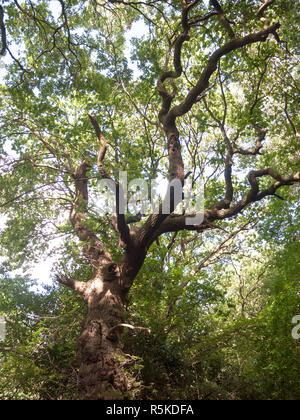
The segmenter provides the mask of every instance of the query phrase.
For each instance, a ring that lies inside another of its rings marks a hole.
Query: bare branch
[[[117,325],[116,325],[109,330],[108,335],[109,336],[114,330],[124,328],[128,328],[134,330],[144,330],[149,334],[151,334],[151,332],[150,328],[135,326],[134,326],[130,324],[121,323]]]
[[[64,276],[60,276],[58,275],[57,274],[56,279],[59,283],[64,285],[83,295],[85,294],[87,287],[87,283]]]

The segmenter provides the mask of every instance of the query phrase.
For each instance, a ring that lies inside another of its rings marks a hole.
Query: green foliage
[[[41,292],[37,292],[37,285],[35,281],[20,277],[12,278],[3,273],[0,279],[0,312],[6,320],[7,335],[4,341],[0,343],[0,399],[28,400],[45,399],[55,400],[60,399],[75,399],[77,392],[77,367],[75,361],[75,344],[80,331],[80,321],[86,312],[81,302],[73,293],[63,288],[45,287]]]
[[[141,391],[140,398],[183,399],[299,399],[299,342],[292,338],[292,318],[300,313],[299,294],[299,242],[293,241],[282,243],[282,233],[278,232],[281,242],[280,248],[265,245],[265,250],[257,248],[250,235],[246,236],[238,247],[239,254],[243,249],[251,251],[252,256],[238,256],[231,247],[231,253],[239,270],[224,271],[223,266],[227,256],[221,256],[220,265],[209,266],[205,271],[201,287],[189,287],[183,292],[177,292],[173,285],[187,276],[183,274],[184,268],[178,265],[168,273],[161,269],[162,245],[155,253],[157,260],[148,260],[132,292],[132,323],[150,328],[150,335],[143,331],[137,333],[127,332],[124,339],[126,351],[137,355],[143,359],[142,377],[145,388]],[[178,295],[180,296],[172,308],[171,313],[168,304]],[[260,264],[253,265],[252,258]],[[273,234],[275,245],[277,239]]]

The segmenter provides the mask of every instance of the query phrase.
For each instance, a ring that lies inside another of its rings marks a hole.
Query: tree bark
[[[118,276],[114,276],[113,267],[105,267],[111,270],[112,277],[104,278],[109,273],[104,273],[102,277],[98,276],[92,280],[85,293],[85,297],[88,303],[88,314],[83,324],[83,329],[77,345],[77,361],[79,365],[79,398],[83,400],[96,400],[119,399],[123,398],[128,388],[126,377],[122,375],[119,357],[121,353],[120,346],[120,339],[121,329],[115,327],[123,322],[124,310],[124,295],[120,287]]]
[[[95,278],[89,281],[81,292],[88,305],[88,314],[83,323],[83,329],[77,344],[77,362],[79,366],[79,399],[85,400],[129,399],[128,393],[134,384],[130,383],[123,368],[124,362],[124,355],[121,361],[122,352],[120,344],[120,339],[124,323],[127,301],[127,295],[138,272],[143,263],[146,253],[141,248],[132,252],[127,252],[119,263],[111,263],[101,266]]]

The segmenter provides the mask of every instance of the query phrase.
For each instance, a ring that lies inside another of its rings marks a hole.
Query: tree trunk
[[[79,398],[83,400],[95,400],[122,399],[128,388],[126,378],[122,374],[119,357],[122,353],[119,347],[120,341],[121,328],[117,326],[123,322],[124,308],[124,298],[120,284],[119,277],[109,281],[104,278],[96,277],[91,283],[86,291],[85,296],[88,303],[88,314],[83,326],[83,331],[78,341],[77,350],[77,359],[79,366]]]

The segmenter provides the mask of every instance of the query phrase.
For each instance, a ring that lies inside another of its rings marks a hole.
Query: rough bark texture
[[[96,277],[89,287],[86,298],[88,302],[88,315],[84,322],[82,333],[78,341],[77,352],[77,359],[79,366],[79,394],[81,399],[88,400],[111,399],[119,399],[126,393],[127,389],[126,378],[121,376],[120,361],[118,360],[120,336],[121,330],[113,327],[123,322],[123,316],[124,304],[117,279],[103,281],[103,278]]]
[[[145,258],[145,252],[131,249],[119,263],[111,263],[100,265],[94,278],[86,283],[63,277],[58,278],[60,282],[72,288],[83,296],[88,306],[88,314],[83,323],[82,331],[77,344],[77,361],[79,368],[79,398],[85,400],[124,399],[132,386],[122,371],[122,363],[120,359],[122,352],[120,348],[120,338],[123,326],[127,294]]]

